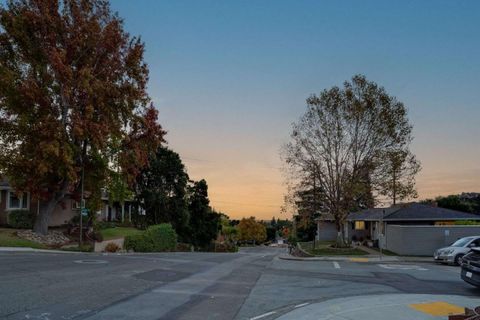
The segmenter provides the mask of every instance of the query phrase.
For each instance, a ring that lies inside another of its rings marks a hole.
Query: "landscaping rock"
[[[61,246],[70,242],[70,239],[63,234],[62,232],[58,231],[49,231],[47,235],[40,235],[36,233],[31,230],[25,230],[23,231],[18,231],[17,234],[18,237],[39,243],[49,246]]]

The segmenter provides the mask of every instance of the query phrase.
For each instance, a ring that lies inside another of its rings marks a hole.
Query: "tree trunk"
[[[393,172],[393,206],[397,205],[396,204],[396,183],[397,185],[396,177],[396,173],[394,169]]]
[[[342,223],[337,221],[336,223],[337,233],[336,246],[339,247],[345,247],[345,244],[343,230],[343,225]]]
[[[50,217],[59,201],[63,199],[68,189],[69,182],[66,178],[62,183],[60,190],[53,195],[48,201],[43,202],[39,200],[40,202],[38,215],[36,217],[33,230],[36,233],[43,235],[48,235],[48,226]]]
[[[48,233],[48,226],[50,217],[56,206],[58,202],[54,197],[47,202],[40,203],[38,215],[36,217],[33,230],[36,233],[43,235],[47,235]]]

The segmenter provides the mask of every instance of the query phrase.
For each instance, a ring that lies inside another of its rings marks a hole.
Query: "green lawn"
[[[125,237],[127,236],[140,234],[144,231],[135,228],[129,227],[117,227],[113,228],[110,228],[104,229],[100,231],[102,235],[104,240],[108,240],[112,239]]]
[[[356,256],[367,255],[368,253],[358,248],[334,248],[330,246],[335,243],[333,242],[324,241],[318,242],[318,240],[315,244],[315,249],[312,242],[304,242],[300,243],[302,249],[311,254],[317,256]]]
[[[18,230],[14,229],[4,228],[0,228],[0,247],[28,247],[40,249],[44,249],[48,248],[44,245],[28,240],[17,237],[15,233]]]

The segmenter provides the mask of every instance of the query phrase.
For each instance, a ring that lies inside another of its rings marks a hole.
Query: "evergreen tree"
[[[208,196],[208,186],[206,181],[203,179],[193,183],[189,188],[189,203],[188,207],[190,215],[189,237],[192,244],[197,247],[206,247],[211,241],[215,239],[220,227],[220,214],[214,211],[209,205],[210,202]]]

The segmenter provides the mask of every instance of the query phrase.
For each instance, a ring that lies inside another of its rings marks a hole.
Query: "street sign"
[[[81,212],[82,216],[87,216],[88,214],[88,209],[86,208],[82,208]]]

